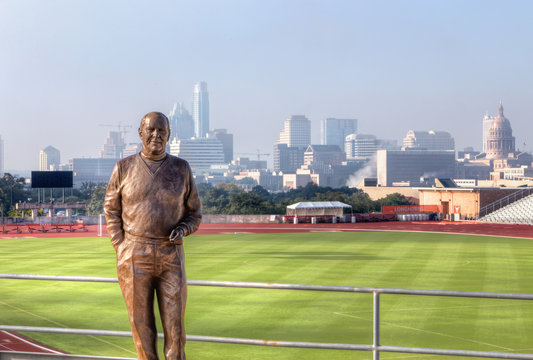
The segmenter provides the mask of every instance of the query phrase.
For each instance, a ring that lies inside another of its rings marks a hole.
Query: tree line
[[[285,214],[287,205],[304,201],[339,201],[352,206],[353,213],[363,213],[380,212],[383,205],[407,205],[411,204],[404,195],[397,193],[391,194],[381,199],[373,200],[360,189],[344,187],[340,188],[321,187],[309,182],[306,186],[290,190],[286,192],[270,193],[259,185],[253,187],[251,191],[247,192],[233,183],[222,183],[215,186],[205,183],[197,184],[197,188],[202,205],[202,213],[207,214]]]
[[[303,201],[338,201],[351,205],[354,213],[363,213],[380,212],[383,205],[410,205],[409,201],[402,195],[397,193],[388,195],[382,199],[372,200],[367,194],[356,188],[340,187],[342,188],[321,187],[311,183],[301,187],[284,192],[271,193],[259,185],[253,187],[251,191],[246,191],[234,183],[222,183],[215,186],[207,183],[199,183],[197,187],[204,214],[285,214],[287,205]],[[37,202],[39,196],[36,189],[30,188],[26,183],[26,179],[6,173],[0,180],[0,211],[2,216],[22,216],[22,211],[15,208],[16,202]],[[95,215],[102,214],[106,188],[106,184],[84,183],[81,187],[65,190],[65,202],[81,202],[86,204],[86,210],[77,210],[80,215]],[[51,190],[47,189],[41,202],[50,202],[51,197],[56,204],[63,202],[63,193],[61,189]],[[30,217],[30,211],[25,214]]]

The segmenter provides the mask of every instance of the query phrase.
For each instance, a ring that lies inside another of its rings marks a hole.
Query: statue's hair
[[[163,119],[166,121],[167,127],[169,130],[170,128],[169,121],[168,117],[164,114],[160,112],[150,112],[143,116],[142,120],[141,118],[140,128],[142,128],[143,123],[145,119],[154,117],[158,117]]]

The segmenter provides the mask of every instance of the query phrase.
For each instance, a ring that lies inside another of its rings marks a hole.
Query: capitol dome
[[[490,128],[486,146],[487,158],[494,159],[500,159],[507,158],[509,154],[515,152],[515,139],[512,135],[512,130],[510,122],[503,114],[503,107],[500,102],[499,109],[499,113],[494,119]]]

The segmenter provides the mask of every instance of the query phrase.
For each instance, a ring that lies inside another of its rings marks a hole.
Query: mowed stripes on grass
[[[186,239],[186,266],[189,279],[271,282],[498,292],[533,293],[533,244],[532,240],[464,235],[380,232],[333,232],[325,233],[198,235]],[[285,340],[369,344],[372,340],[372,297],[368,294],[355,294],[232,288],[190,287],[186,322],[188,334]],[[382,344],[387,345],[533,353],[533,302],[521,301],[382,295]],[[120,330],[129,330],[125,307],[117,284],[0,280],[0,324]],[[92,276],[115,276],[115,255],[106,238],[51,238],[47,239],[0,239],[0,272]],[[370,359],[372,354],[359,352],[270,348],[189,342],[187,352],[189,359]],[[131,339],[40,334],[26,334],[41,342],[71,353],[131,357],[135,357]],[[434,356],[395,354],[382,354],[383,359],[418,358],[438,358]]]

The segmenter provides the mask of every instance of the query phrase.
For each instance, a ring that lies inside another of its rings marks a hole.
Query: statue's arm
[[[111,242],[114,247],[118,246],[124,239],[124,235],[122,217],[121,190],[120,177],[120,171],[118,163],[114,167],[107,189],[104,204],[104,212],[106,219],[107,229]]]
[[[182,230],[183,236],[187,236],[195,232],[198,228],[202,219],[201,206],[200,200],[197,191],[192,173],[192,170],[187,165],[188,189],[187,193],[184,198],[184,205],[185,209],[183,218],[178,225],[178,228]]]

